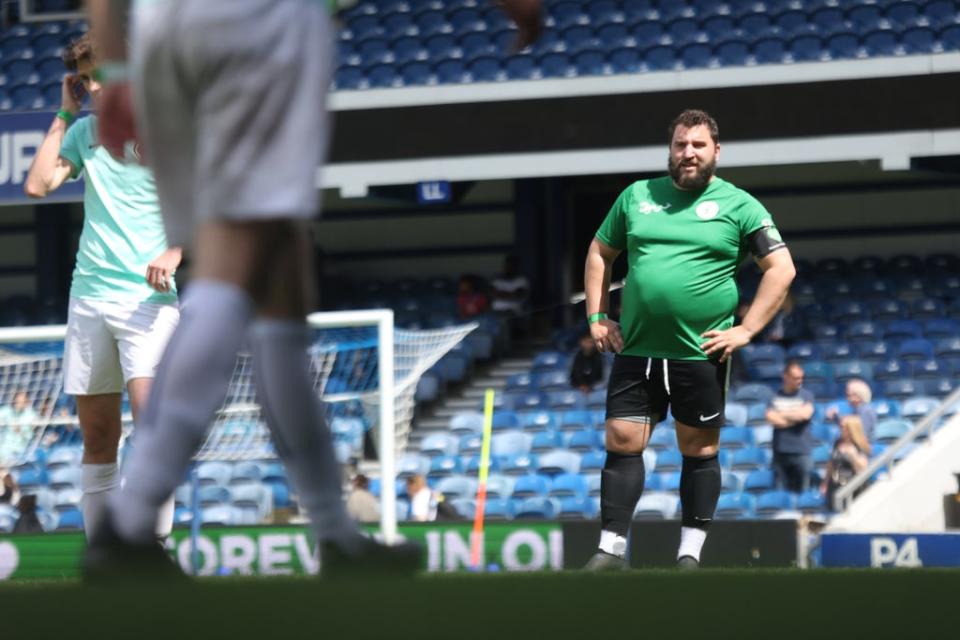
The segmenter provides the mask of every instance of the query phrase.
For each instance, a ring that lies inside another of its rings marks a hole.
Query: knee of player
[[[607,421],[605,431],[605,446],[606,450],[618,453],[631,453],[635,454],[642,453],[646,446],[648,425],[638,423],[625,423],[625,421]]]

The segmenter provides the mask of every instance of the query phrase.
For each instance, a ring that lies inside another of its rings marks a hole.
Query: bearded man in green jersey
[[[617,353],[608,386],[605,431],[606,460],[601,483],[601,534],[598,551],[586,567],[591,570],[626,569],[626,540],[632,515],[644,489],[645,468],[642,455],[655,425],[671,410],[683,459],[680,487],[682,524],[677,566],[695,569],[720,495],[721,477],[718,455],[730,359],[733,351],[748,344],[778,312],[796,272],[792,259],[767,210],[752,196],[715,175],[720,149],[716,120],[703,111],[685,110],[670,125],[669,177],[633,182],[617,199],[589,247],[585,269],[586,308],[592,336],[599,350]],[[734,275],[749,253],[764,272],[757,295],[741,325],[733,326],[733,314],[739,298]],[[629,270],[623,293],[620,324],[607,317],[609,286],[613,261],[626,250]]]

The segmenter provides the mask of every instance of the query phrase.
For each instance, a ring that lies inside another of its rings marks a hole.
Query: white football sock
[[[175,497],[171,494],[167,499],[159,508],[155,531],[156,537],[162,540],[166,540],[172,532],[175,508]]]
[[[308,349],[310,338],[306,323],[290,320],[258,320],[252,326],[249,335],[249,344],[254,362],[258,400],[277,449],[295,486],[300,503],[306,511],[320,540],[336,540],[347,543],[356,536],[357,526],[347,514],[342,495],[341,470],[334,453],[332,437],[323,417],[321,406],[310,375]]]
[[[223,282],[202,280],[191,283],[183,300],[181,319],[168,344],[154,380],[148,402],[135,431],[133,452],[125,469],[126,485],[123,491],[114,493],[110,504],[118,533],[128,540],[142,542],[154,539],[160,508],[181,481],[193,455],[199,446],[215,412],[223,402],[241,345],[253,313],[253,302],[242,289]]]
[[[681,527],[681,539],[677,557],[678,559],[684,556],[689,556],[695,559],[699,562],[701,550],[707,535],[707,530],[693,527]]]
[[[599,545],[599,549],[604,552],[621,558],[625,558],[627,542],[626,537],[611,531],[606,530],[602,530]]]
[[[108,504],[110,492],[118,486],[118,466],[116,462],[100,464],[81,464],[80,486],[83,493],[81,504],[85,533],[88,540],[93,539],[97,533],[96,529]]]

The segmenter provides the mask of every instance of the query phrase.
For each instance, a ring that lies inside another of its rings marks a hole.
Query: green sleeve
[[[745,239],[755,231],[763,227],[775,227],[771,215],[760,202],[748,194],[744,194],[744,200],[739,209],[739,218],[741,239]]]
[[[596,237],[605,244],[615,249],[622,250],[627,249],[627,232],[626,225],[627,213],[631,197],[632,188],[627,188],[617,198],[597,232]]]
[[[74,171],[71,177],[75,178],[79,175],[83,168],[83,159],[80,152],[83,130],[86,126],[85,118],[74,123],[67,131],[64,137],[59,155],[71,163],[74,167]]]

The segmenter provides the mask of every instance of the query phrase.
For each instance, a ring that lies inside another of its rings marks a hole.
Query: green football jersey
[[[609,247],[626,251],[629,269],[622,295],[621,327],[626,355],[686,360],[705,360],[701,334],[710,330],[724,330],[731,327],[739,296],[734,276],[748,252],[747,236],[766,226],[769,236],[779,239],[770,214],[757,200],[744,191],[716,176],[702,192],[689,192],[677,189],[669,177],[635,182],[620,194],[595,236]]]
[[[170,292],[158,292],[147,283],[146,276],[149,263],[168,248],[152,172],[141,165],[117,161],[97,140],[95,115],[78,119],[65,135],[59,154],[73,165],[77,177],[82,171],[86,178],[84,193],[84,218],[70,295],[82,299],[174,304],[178,301],[175,286]]]

